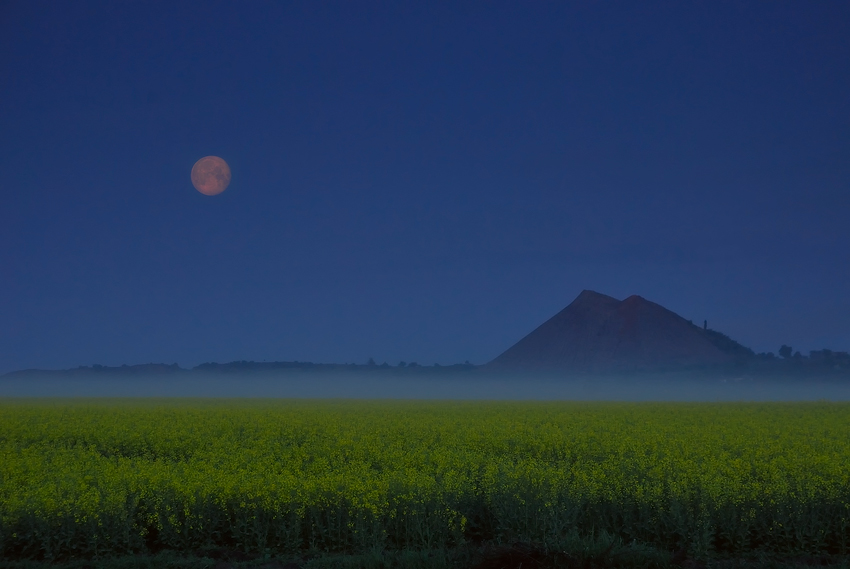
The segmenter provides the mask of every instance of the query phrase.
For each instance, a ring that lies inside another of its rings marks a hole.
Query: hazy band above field
[[[70,376],[60,375],[25,375],[0,377],[0,397],[263,397],[296,398],[539,400],[698,401],[777,401],[850,400],[850,381],[838,378],[822,378],[754,377],[743,375],[650,374],[622,377],[581,377],[565,378],[516,375],[458,374],[438,375],[388,375],[364,373],[293,373],[278,375],[239,373],[220,374],[208,373],[187,373],[183,374],[120,376],[110,374]]]

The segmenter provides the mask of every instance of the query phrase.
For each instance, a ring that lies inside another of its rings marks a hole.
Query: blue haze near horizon
[[[636,293],[763,352],[787,343],[800,350],[850,350],[850,5],[842,2],[546,3],[471,3],[77,2],[9,1],[0,6],[0,370],[164,362],[190,367],[206,361],[269,360],[448,363],[489,361],[589,288],[621,299]],[[224,157],[234,174],[228,191],[211,199],[194,191],[188,176],[193,163],[205,154]]]
[[[846,380],[777,378],[754,379],[745,377],[707,378],[650,376],[641,378],[589,377],[551,378],[512,376],[469,376],[418,378],[414,377],[383,377],[378,374],[330,375],[315,374],[283,376],[201,374],[182,378],[157,376],[130,378],[111,377],[95,378],[20,378],[0,377],[0,401],[14,401],[23,398],[105,398],[138,397],[369,399],[452,400],[600,401],[647,402],[654,401],[685,402],[726,402],[767,401],[782,402],[823,401],[850,402],[850,384]]]

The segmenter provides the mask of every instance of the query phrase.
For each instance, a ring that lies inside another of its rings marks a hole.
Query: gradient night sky
[[[620,298],[637,293],[761,351],[775,351],[782,342],[800,349],[850,349],[850,4],[844,2],[636,2],[518,3],[38,2],[26,0],[0,6],[0,370],[162,362],[191,366],[206,361],[295,360],[323,362],[416,361],[422,364],[488,361],[572,301],[585,287]],[[226,193],[204,197],[189,183],[192,164],[205,155],[220,155],[231,165],[233,180]]]

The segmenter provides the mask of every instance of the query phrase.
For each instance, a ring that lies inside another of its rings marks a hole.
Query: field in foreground
[[[223,552],[249,559],[280,558],[305,559],[341,554],[440,557],[434,553],[520,544],[517,555],[556,555],[565,542],[601,548],[599,554],[647,548],[697,561],[752,555],[814,556],[850,554],[850,403],[541,403],[188,400],[13,401],[0,402],[0,559],[56,561],[127,556]]]

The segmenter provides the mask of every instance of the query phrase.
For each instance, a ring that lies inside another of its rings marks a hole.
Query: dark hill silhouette
[[[623,301],[586,289],[568,306],[485,366],[492,370],[606,372],[663,370],[681,368],[723,366],[754,355],[752,351],[718,332],[703,329],[662,306],[634,294]]]

